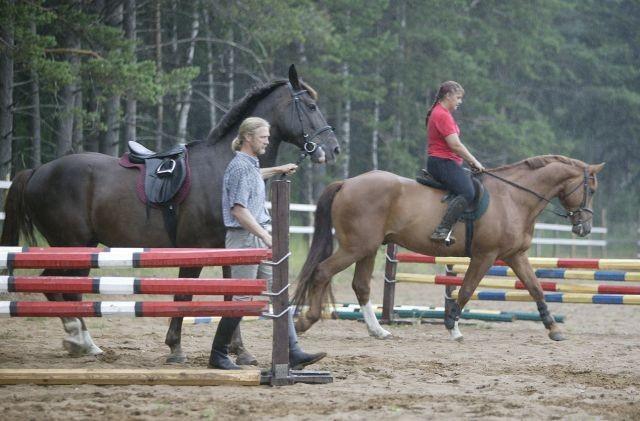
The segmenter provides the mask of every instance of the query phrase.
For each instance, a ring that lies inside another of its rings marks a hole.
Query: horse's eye
[[[314,104],[309,104],[308,106],[311,111],[315,111],[317,110],[317,106]]]

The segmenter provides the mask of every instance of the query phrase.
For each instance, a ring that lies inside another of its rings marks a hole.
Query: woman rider
[[[461,167],[464,159],[472,168],[478,171],[483,171],[484,167],[468,150],[460,141],[460,130],[451,113],[461,104],[464,94],[464,90],[460,84],[454,81],[448,81],[441,84],[433,104],[428,112],[426,117],[427,135],[427,170],[436,180],[445,185],[447,189],[456,195],[450,202],[442,220],[431,236],[431,240],[441,242],[445,240],[452,227],[473,199],[474,195],[474,189],[470,174]],[[451,240],[456,241],[452,236]]]

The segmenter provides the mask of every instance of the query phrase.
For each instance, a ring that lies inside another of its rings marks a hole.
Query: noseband
[[[301,95],[309,92],[305,89],[295,91],[290,82],[287,82],[287,86],[292,96],[295,110],[299,123],[300,123],[302,135],[304,142],[302,149],[301,157],[298,162],[298,165],[307,155],[311,155],[316,152],[318,145],[314,141],[314,139],[324,132],[329,131],[333,132],[333,127],[328,125],[320,128],[310,135],[307,133],[302,116],[304,112],[302,109],[301,100]]]

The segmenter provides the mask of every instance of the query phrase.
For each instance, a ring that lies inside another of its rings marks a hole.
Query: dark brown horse
[[[83,153],[65,156],[45,164],[34,170],[26,170],[16,175],[8,194],[6,204],[6,216],[1,239],[2,245],[18,245],[20,232],[33,239],[34,225],[52,246],[94,246],[100,243],[110,247],[173,247],[164,224],[161,210],[151,208],[147,217],[145,205],[137,198],[135,188],[138,171],[119,166],[117,158],[97,153]],[[271,123],[271,141],[267,152],[261,159],[262,166],[271,166],[275,163],[279,145],[283,141],[311,150],[311,140],[317,142],[317,151],[310,157],[317,162],[332,161],[339,151],[337,140],[315,102],[316,94],[310,87],[300,81],[293,65],[289,73],[289,80],[276,81],[252,90],[227,113],[205,141],[194,142],[187,145],[191,177],[191,192],[178,209],[176,246],[221,248],[225,247],[225,229],[222,219],[221,196],[223,174],[233,155],[230,145],[237,132],[238,126],[247,116],[259,116]],[[71,354],[94,354],[102,352],[93,342],[81,318],[65,318],[62,323],[69,336],[62,343]],[[167,361],[183,361],[185,357],[181,348],[181,334],[182,318],[173,318],[165,342],[172,349]],[[66,271],[45,270],[43,275],[66,275],[87,276],[89,271]],[[46,297],[51,300],[82,300],[79,294],[50,294]],[[179,277],[198,277],[202,268],[180,268]],[[190,300],[191,296],[176,296],[176,300]]]
[[[330,294],[331,277],[356,262],[352,286],[363,311],[370,335],[383,338],[391,335],[378,324],[370,300],[370,282],[376,254],[381,244],[392,242],[415,252],[438,256],[463,256],[465,252],[465,224],[457,224],[453,232],[458,242],[450,247],[432,242],[429,238],[445,209],[445,204],[441,203],[442,191],[423,186],[412,180],[383,171],[374,171],[353,178],[331,184],[325,190],[318,201],[315,222],[315,231],[308,257],[299,275],[295,301],[298,305],[308,304],[310,309],[297,320],[296,328],[304,332],[321,317],[321,308]],[[475,231],[471,247],[471,260],[457,299],[445,316],[445,325],[455,340],[462,337],[457,327],[459,315],[488,269],[496,259],[503,259],[524,283],[537,304],[540,314],[552,340],[563,340],[563,335],[547,309],[542,289],[528,261],[527,252],[531,244],[535,220],[552,198],[558,197],[573,225],[573,232],[583,237],[590,233],[592,213],[589,208],[597,186],[596,175],[605,164],[588,165],[580,161],[560,156],[539,156],[487,171],[483,183],[490,196],[490,204],[485,214],[475,222]],[[333,253],[332,225],[339,248]]]

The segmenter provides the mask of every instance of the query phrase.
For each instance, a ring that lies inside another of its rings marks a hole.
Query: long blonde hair
[[[238,136],[232,141],[231,148],[235,151],[239,151],[242,147],[244,140],[246,140],[248,136],[253,135],[259,128],[264,127],[270,128],[270,124],[265,120],[259,117],[249,117],[242,121],[239,128],[238,132]]]

